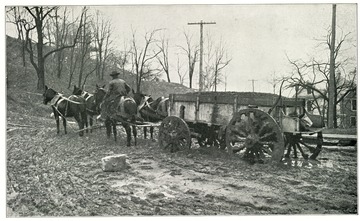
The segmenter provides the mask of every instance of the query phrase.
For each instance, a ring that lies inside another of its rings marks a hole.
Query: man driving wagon
[[[108,117],[115,117],[118,111],[117,110],[119,101],[122,97],[127,95],[130,91],[130,87],[124,80],[119,78],[120,73],[115,71],[114,71],[109,75],[113,78],[112,79],[109,83],[108,91],[107,92],[101,105],[101,119],[105,119]]]

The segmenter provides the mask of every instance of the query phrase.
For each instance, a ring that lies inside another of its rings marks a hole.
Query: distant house
[[[340,104],[340,115],[341,121],[339,126],[346,128],[352,127],[356,127],[357,125],[357,98],[356,91],[352,91],[354,92],[351,92],[344,98]]]
[[[322,111],[326,105],[325,101],[317,91],[314,91],[310,88],[300,87],[298,91],[298,98],[302,98],[305,99],[306,104],[306,108],[305,106],[307,112],[316,115],[323,115]],[[317,106],[317,104],[320,108],[320,111],[319,109]]]
[[[340,103],[337,107],[337,121],[338,126],[343,128],[356,127],[357,117],[357,106],[356,108],[357,102],[356,91],[348,94]],[[305,99],[306,105],[306,111],[311,114],[318,115],[323,115],[324,119],[326,119],[326,111],[327,105],[323,98],[321,97],[319,93],[308,88],[299,88],[298,93],[298,98],[302,98]],[[316,105],[316,101],[320,108],[320,113]],[[324,109],[325,111],[321,113]]]

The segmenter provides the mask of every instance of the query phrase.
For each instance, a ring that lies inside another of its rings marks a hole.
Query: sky
[[[158,28],[165,28],[174,53],[169,57],[173,64],[176,60],[175,53],[179,52],[175,45],[185,45],[185,40],[182,34],[183,30],[193,35],[193,42],[199,42],[199,26],[188,26],[187,22],[197,22],[201,20],[209,22],[216,22],[216,25],[204,25],[204,33],[209,33],[214,42],[224,41],[227,54],[232,60],[224,70],[228,77],[227,90],[236,91],[252,91],[252,80],[255,80],[254,91],[272,92],[272,86],[268,81],[272,79],[272,75],[285,75],[289,70],[289,63],[286,56],[292,59],[305,59],[318,53],[315,49],[319,42],[314,39],[324,39],[331,22],[331,14],[332,8],[331,4],[305,4],[303,5],[191,5],[141,6],[99,7],[98,9],[114,21],[114,28],[119,35],[118,39],[129,39],[133,28],[140,34]],[[345,33],[353,31],[356,37],[356,5],[337,5],[337,20],[338,26],[343,28]],[[195,79],[197,83],[199,65],[197,66]],[[176,79],[176,74],[171,77]]]
[[[218,86],[219,90],[236,91],[244,91],[273,92],[272,79],[289,74],[291,70],[287,57],[294,60],[299,59],[307,60],[313,56],[327,58],[328,54],[323,48],[316,47],[319,43],[318,39],[325,39],[331,20],[332,4],[311,4],[307,3],[299,4],[229,4],[181,5],[177,4],[167,5],[133,5],[127,4],[119,5],[115,0],[110,6],[98,1],[94,2],[98,5],[89,7],[91,11],[99,10],[103,16],[111,21],[113,33],[112,35],[115,47],[119,50],[123,49],[124,42],[131,40],[132,30],[136,31],[136,40],[142,40],[146,32],[161,28],[163,33],[169,40],[169,55],[171,78],[173,82],[179,82],[176,70],[177,57],[180,56],[181,63],[183,63],[182,72],[187,71],[185,56],[177,46],[186,46],[184,31],[191,35],[193,44],[198,44],[200,40],[199,33],[199,25],[188,25],[188,22],[198,22],[202,20],[206,22],[217,22],[213,25],[204,25],[204,37],[210,36],[216,46],[220,41],[224,44],[227,56],[231,61],[223,71],[227,76],[227,84]],[[356,4],[337,4],[337,25],[345,33],[351,32],[356,45],[357,28]],[[197,62],[195,69],[195,75],[193,81],[196,88],[198,83],[199,67]],[[350,52],[356,54],[356,46]]]

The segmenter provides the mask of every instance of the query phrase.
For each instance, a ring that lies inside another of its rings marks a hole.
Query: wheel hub
[[[245,144],[247,148],[250,148],[254,146],[258,143],[259,143],[259,136],[255,134],[250,134],[246,137]]]

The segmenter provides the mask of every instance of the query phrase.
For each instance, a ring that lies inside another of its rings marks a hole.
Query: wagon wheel
[[[186,123],[185,121],[178,117],[174,116],[169,116],[164,119],[161,124],[159,130],[159,145],[160,147],[165,149],[170,148],[170,151],[173,152],[186,148],[190,148],[191,144],[191,136],[189,128]]]
[[[229,153],[236,152],[242,153],[244,158],[253,163],[257,161],[261,163],[268,159],[272,161],[281,162],[284,152],[284,140],[283,135],[279,126],[274,119],[268,114],[258,109],[244,109],[234,114],[234,115],[226,129],[226,146],[229,152]]]
[[[302,133],[300,132],[295,134],[291,133],[284,133],[285,135],[285,147],[287,151],[285,155],[286,159],[290,157],[291,149],[293,149],[293,157],[297,159],[297,150],[299,150],[301,154],[304,159],[311,159],[315,160],[316,158],[319,154],[322,148],[323,140],[322,131],[314,132],[314,133],[318,133],[314,143],[314,139],[310,140],[302,137]]]

